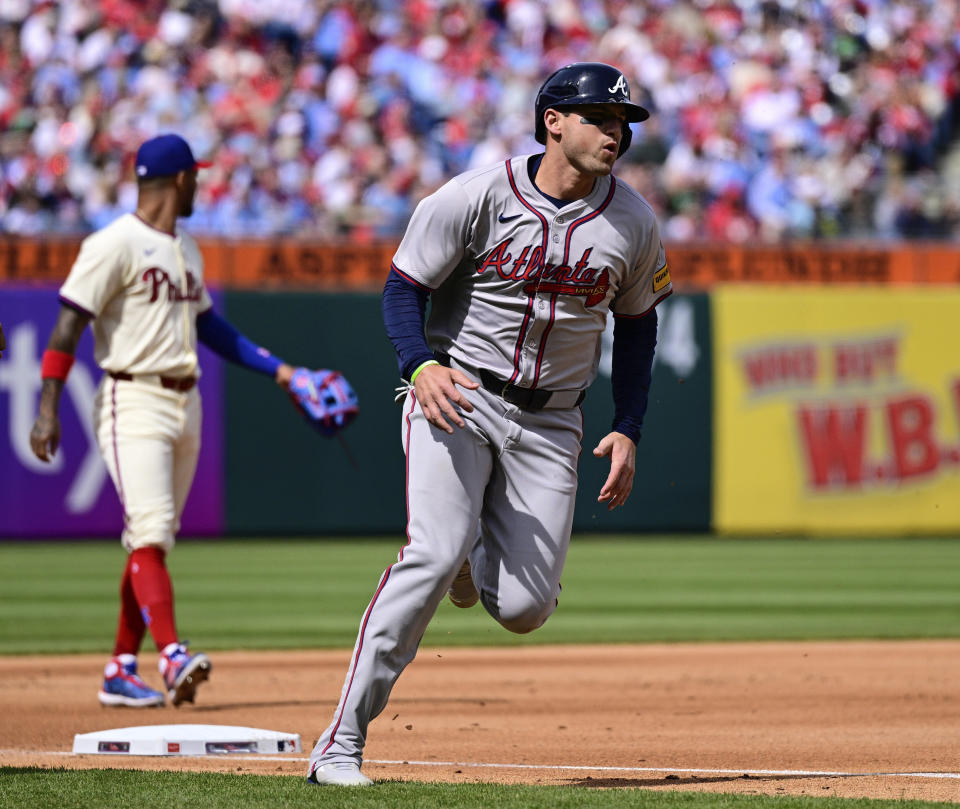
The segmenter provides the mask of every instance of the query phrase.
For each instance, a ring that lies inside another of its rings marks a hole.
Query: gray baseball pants
[[[467,392],[475,411],[461,414],[467,424],[450,435],[428,423],[411,391],[403,405],[402,437],[407,466],[408,543],[384,574],[362,620],[335,716],[311,753],[311,771],[318,763],[361,761],[369,722],[384,710],[395,681],[414,657],[425,630],[468,553],[473,577],[485,609],[510,632],[525,633],[540,627],[555,609],[572,526],[583,425],[581,408],[521,410],[483,388]]]

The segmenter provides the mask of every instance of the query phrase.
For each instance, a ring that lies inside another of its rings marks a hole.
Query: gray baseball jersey
[[[584,389],[594,380],[608,308],[622,316],[640,316],[673,291],[656,221],[650,206],[635,191],[612,176],[598,178],[591,193],[558,209],[538,191],[527,173],[527,155],[458,176],[418,205],[393,262],[396,269],[434,292],[427,333],[430,346],[520,386],[553,389]]]
[[[384,709],[395,680],[413,657],[427,625],[466,557],[483,607],[507,629],[523,634],[539,627],[555,609],[572,525],[583,427],[578,394],[595,379],[608,310],[622,316],[643,316],[672,290],[654,214],[642,197],[610,175],[596,179],[590,195],[558,208],[538,191],[528,174],[528,155],[458,176],[418,205],[395,257],[394,269],[411,281],[433,291],[426,337],[434,351],[448,356],[451,366],[479,381],[491,374],[503,382],[552,392],[541,410],[511,405],[494,384],[465,392],[474,410],[460,413],[466,425],[449,434],[429,423],[411,387],[404,402],[401,435],[407,460],[408,543],[385,573],[364,616],[337,710],[311,755],[311,768],[341,762],[360,763],[369,722]]]

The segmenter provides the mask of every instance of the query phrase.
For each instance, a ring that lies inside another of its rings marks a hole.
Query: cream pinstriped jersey
[[[84,240],[79,254],[60,292],[60,299],[91,314],[97,363],[105,370],[135,374],[159,374],[179,377],[199,374],[197,358],[196,315],[213,305],[203,282],[203,259],[194,239],[177,227],[175,236],[155,229],[132,214],[126,214]]]
[[[427,335],[431,348],[445,352],[471,366],[484,367],[517,385],[557,390],[586,388],[595,378],[608,309],[618,316],[640,317],[673,291],[654,213],[638,193],[612,176],[598,178],[590,195],[558,209],[538,191],[527,173],[529,156],[520,156],[496,165],[458,175],[418,205],[394,258],[394,269],[433,292]]]

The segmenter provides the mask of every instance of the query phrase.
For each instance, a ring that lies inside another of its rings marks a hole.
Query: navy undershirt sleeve
[[[274,377],[277,369],[284,362],[264,348],[257,346],[241,334],[211,308],[198,315],[196,319],[198,339],[221,357],[242,366]]]
[[[430,292],[426,287],[419,286],[391,268],[384,288],[382,302],[383,319],[387,334],[396,351],[400,373],[403,379],[409,379],[411,374],[424,362],[435,359],[432,351],[427,344],[424,329],[427,302]]]
[[[640,318],[615,318],[612,366],[612,386],[615,412],[612,429],[629,437],[636,443],[640,438],[644,417],[648,403],[648,395],[651,382],[653,360],[656,343],[658,318],[655,309]]]

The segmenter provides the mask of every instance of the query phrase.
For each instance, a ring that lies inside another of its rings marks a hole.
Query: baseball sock
[[[132,556],[128,555],[120,586],[120,611],[113,655],[129,654],[134,655],[138,654],[146,626],[134,592],[131,577],[131,566]]]
[[[171,580],[165,564],[165,552],[162,548],[151,546],[134,550],[130,556],[130,566],[132,586],[144,623],[149,630],[159,651],[178,640],[174,617],[173,589]]]

